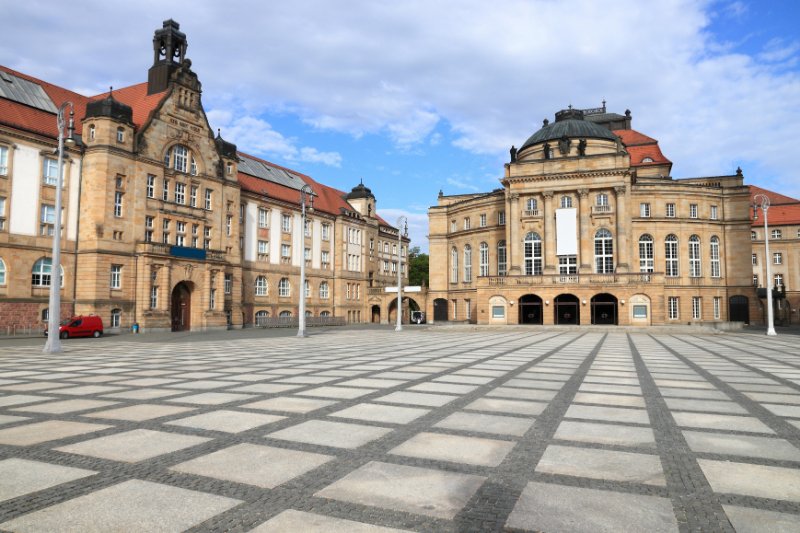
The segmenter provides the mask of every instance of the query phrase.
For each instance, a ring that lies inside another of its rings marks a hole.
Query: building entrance
[[[434,321],[437,322],[441,321],[443,322],[448,320],[448,301],[442,298],[438,298],[433,301],[434,315]]]
[[[556,297],[554,300],[555,324],[558,325],[580,325],[579,304],[579,300],[576,296],[569,294],[563,294]]]
[[[729,302],[729,321],[733,321],[744,322],[745,324],[749,324],[749,301],[747,297],[742,295],[731,296]]]
[[[538,296],[532,294],[528,294],[519,298],[519,324],[543,324],[542,309],[542,299]]]
[[[187,283],[179,282],[172,291],[171,304],[171,329],[173,332],[182,331],[189,331],[191,326],[191,290]]]
[[[617,325],[618,321],[617,298],[610,294],[604,293],[593,296],[591,300],[591,323],[598,325]]]

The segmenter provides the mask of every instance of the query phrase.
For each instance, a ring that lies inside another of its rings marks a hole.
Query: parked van
[[[64,339],[71,337],[91,336],[97,338],[103,335],[104,330],[102,320],[98,315],[87,315],[85,316],[76,316],[62,321],[59,329],[61,338]],[[44,336],[48,336],[48,330],[45,328]]]

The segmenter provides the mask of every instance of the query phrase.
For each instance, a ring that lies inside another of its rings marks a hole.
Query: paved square
[[[40,339],[0,346],[0,531],[229,531],[233,533],[283,531],[386,533],[409,531],[696,531],[798,531],[800,522],[800,362],[795,335],[766,336],[750,332],[709,335],[669,330],[570,329],[533,327],[482,328],[456,326],[407,328],[401,334],[384,327],[311,328],[308,338],[297,338],[288,330],[249,330],[186,335],[118,336],[64,342],[65,354],[42,355]]]

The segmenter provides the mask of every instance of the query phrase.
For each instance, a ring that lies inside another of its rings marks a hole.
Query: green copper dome
[[[563,137],[572,138],[584,138],[605,139],[616,143],[617,138],[610,130],[592,122],[584,120],[582,111],[575,109],[569,109],[556,112],[556,121],[551,124],[546,121],[544,126],[528,138],[519,150],[520,152],[533,145],[550,141],[557,141]]]

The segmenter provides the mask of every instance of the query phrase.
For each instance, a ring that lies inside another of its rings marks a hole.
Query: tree
[[[409,285],[422,285],[427,286],[429,282],[429,255],[421,252],[419,246],[415,246],[410,249],[408,253],[409,275]]]

